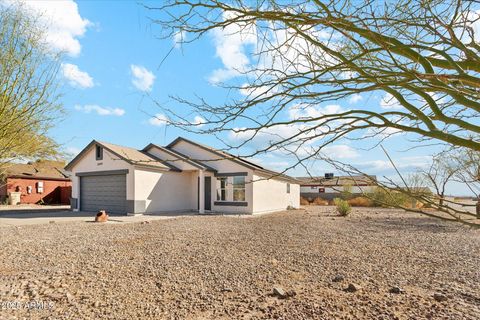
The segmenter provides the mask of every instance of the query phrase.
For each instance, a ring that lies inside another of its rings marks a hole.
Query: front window
[[[243,176],[237,176],[233,177],[233,201],[245,201],[245,177]]]
[[[218,178],[217,181],[217,200],[220,201],[226,201],[227,199],[227,178],[225,177],[223,178]]]
[[[290,191],[290,183],[287,183],[287,192],[289,195]]]
[[[216,196],[217,201],[234,202],[246,202],[246,176],[225,176],[223,177],[217,177],[216,183],[217,197]]]

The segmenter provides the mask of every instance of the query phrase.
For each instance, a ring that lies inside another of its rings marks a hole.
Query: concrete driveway
[[[43,211],[33,210],[30,212],[24,210],[20,211],[11,210],[13,211],[0,211],[0,227],[16,226],[41,224],[73,222],[85,223],[94,221],[95,213],[91,212],[54,211],[44,210]],[[146,221],[161,220],[184,216],[191,216],[193,212],[184,212],[180,213],[129,216],[121,215],[110,215],[108,224],[121,223],[136,223]]]

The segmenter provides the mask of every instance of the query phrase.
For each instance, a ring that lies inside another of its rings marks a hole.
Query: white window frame
[[[229,184],[228,181],[228,177],[217,177],[217,201],[228,201],[229,191],[228,193],[228,188]],[[225,195],[224,199],[220,199],[222,198],[222,190],[224,190],[225,194]],[[224,187],[222,189],[222,181],[225,181]]]

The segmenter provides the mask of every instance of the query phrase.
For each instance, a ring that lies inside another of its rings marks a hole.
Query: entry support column
[[[203,170],[199,170],[199,175],[198,173],[199,179],[199,213],[203,214],[205,211],[205,183],[204,172]]]

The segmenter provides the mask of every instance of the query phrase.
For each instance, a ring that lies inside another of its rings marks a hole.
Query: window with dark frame
[[[290,183],[287,183],[287,193],[290,194]]]
[[[234,202],[246,202],[246,176],[225,176],[223,177],[217,177],[216,185],[217,193],[217,201]]]
[[[96,160],[103,160],[103,148],[101,146],[97,145],[96,148]]]

